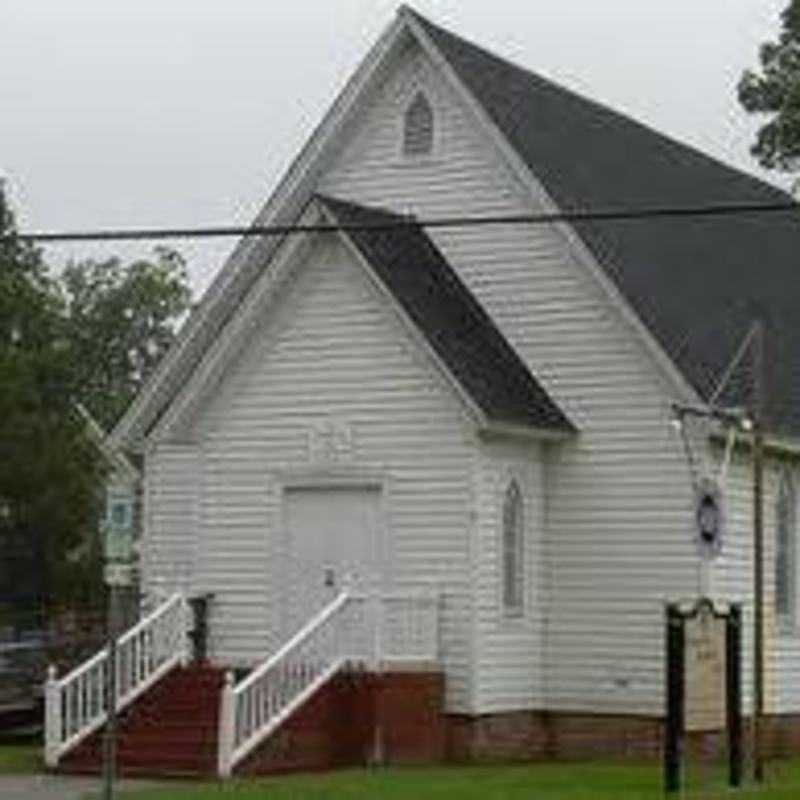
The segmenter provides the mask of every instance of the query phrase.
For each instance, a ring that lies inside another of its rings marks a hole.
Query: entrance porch
[[[438,598],[434,595],[365,594],[345,588],[278,649],[250,670],[235,670],[203,659],[202,603],[193,603],[193,614],[184,595],[175,594],[117,640],[114,670],[119,727],[119,768],[128,774],[246,774],[385,761],[437,761],[442,757],[444,676],[438,664]],[[51,670],[46,688],[46,762],[50,768],[82,772],[99,770],[101,759],[101,730],[107,718],[111,665],[105,649],[61,679]]]

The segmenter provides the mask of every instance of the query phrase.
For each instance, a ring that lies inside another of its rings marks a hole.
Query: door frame
[[[281,566],[286,565],[291,553],[291,546],[286,497],[288,490],[306,490],[369,489],[378,491],[378,528],[376,532],[375,552],[377,559],[377,574],[375,583],[380,593],[386,593],[391,585],[392,577],[391,560],[388,556],[391,540],[390,510],[391,486],[391,477],[383,470],[367,469],[344,465],[326,467],[314,467],[285,471],[276,476],[276,486],[279,506],[277,548],[278,561]],[[287,594],[286,580],[289,576],[289,570],[281,568],[279,573],[272,572],[280,586],[279,596],[282,600],[279,616],[283,636],[287,626],[287,609],[285,601]]]

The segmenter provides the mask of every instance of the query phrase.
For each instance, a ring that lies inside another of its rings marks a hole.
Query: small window
[[[502,534],[503,560],[503,587],[502,591],[503,609],[506,616],[519,616],[523,613],[524,601],[524,570],[523,566],[524,546],[524,514],[522,493],[516,480],[512,480],[506,492],[503,505]]]
[[[403,153],[407,156],[418,156],[429,155],[433,149],[434,124],[433,111],[428,99],[422,92],[418,92],[415,96],[405,112],[404,122]]]
[[[778,620],[788,626],[794,622],[796,589],[796,525],[795,492],[791,477],[787,470],[781,476],[776,505],[775,577],[775,607]]]

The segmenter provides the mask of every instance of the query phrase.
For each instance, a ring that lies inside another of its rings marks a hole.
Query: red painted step
[[[317,689],[268,739],[262,742],[234,769],[237,775],[269,774],[363,765],[378,757],[390,763],[432,763],[444,758],[444,724],[443,719],[444,677],[441,672],[396,672],[376,674],[345,670]],[[118,729],[117,766],[120,774],[131,776],[215,776],[217,768],[219,707],[225,671],[204,665],[185,668],[176,668],[122,713]],[[102,761],[102,730],[85,740],[63,759],[59,769],[66,772],[98,774]]]
[[[215,775],[217,763],[218,718],[221,692],[224,681],[224,670],[204,665],[192,665],[185,668],[176,668],[145,693],[119,716],[117,742],[117,771],[123,775]],[[58,771],[87,774],[98,773],[102,766],[103,732],[98,730],[62,759]]]

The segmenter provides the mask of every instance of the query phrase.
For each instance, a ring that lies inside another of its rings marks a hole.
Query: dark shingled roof
[[[760,316],[767,325],[770,372],[767,377],[773,400],[768,410],[773,428],[800,435],[800,284],[797,267],[800,250],[800,217],[789,211],[710,218],[703,217],[574,223],[579,235],[700,396],[708,396],[756,316]],[[640,209],[658,207],[788,202],[789,195],[498,57],[413,14],[445,58],[562,210]],[[739,375],[724,400],[739,404],[745,401],[747,379]]]
[[[542,388],[478,302],[465,286],[421,227],[414,225],[382,230],[355,230],[346,233],[467,394],[490,421],[517,424],[567,432],[575,430],[564,414]],[[410,221],[385,210],[363,207],[337,199],[317,196],[340,225],[376,226]]]

